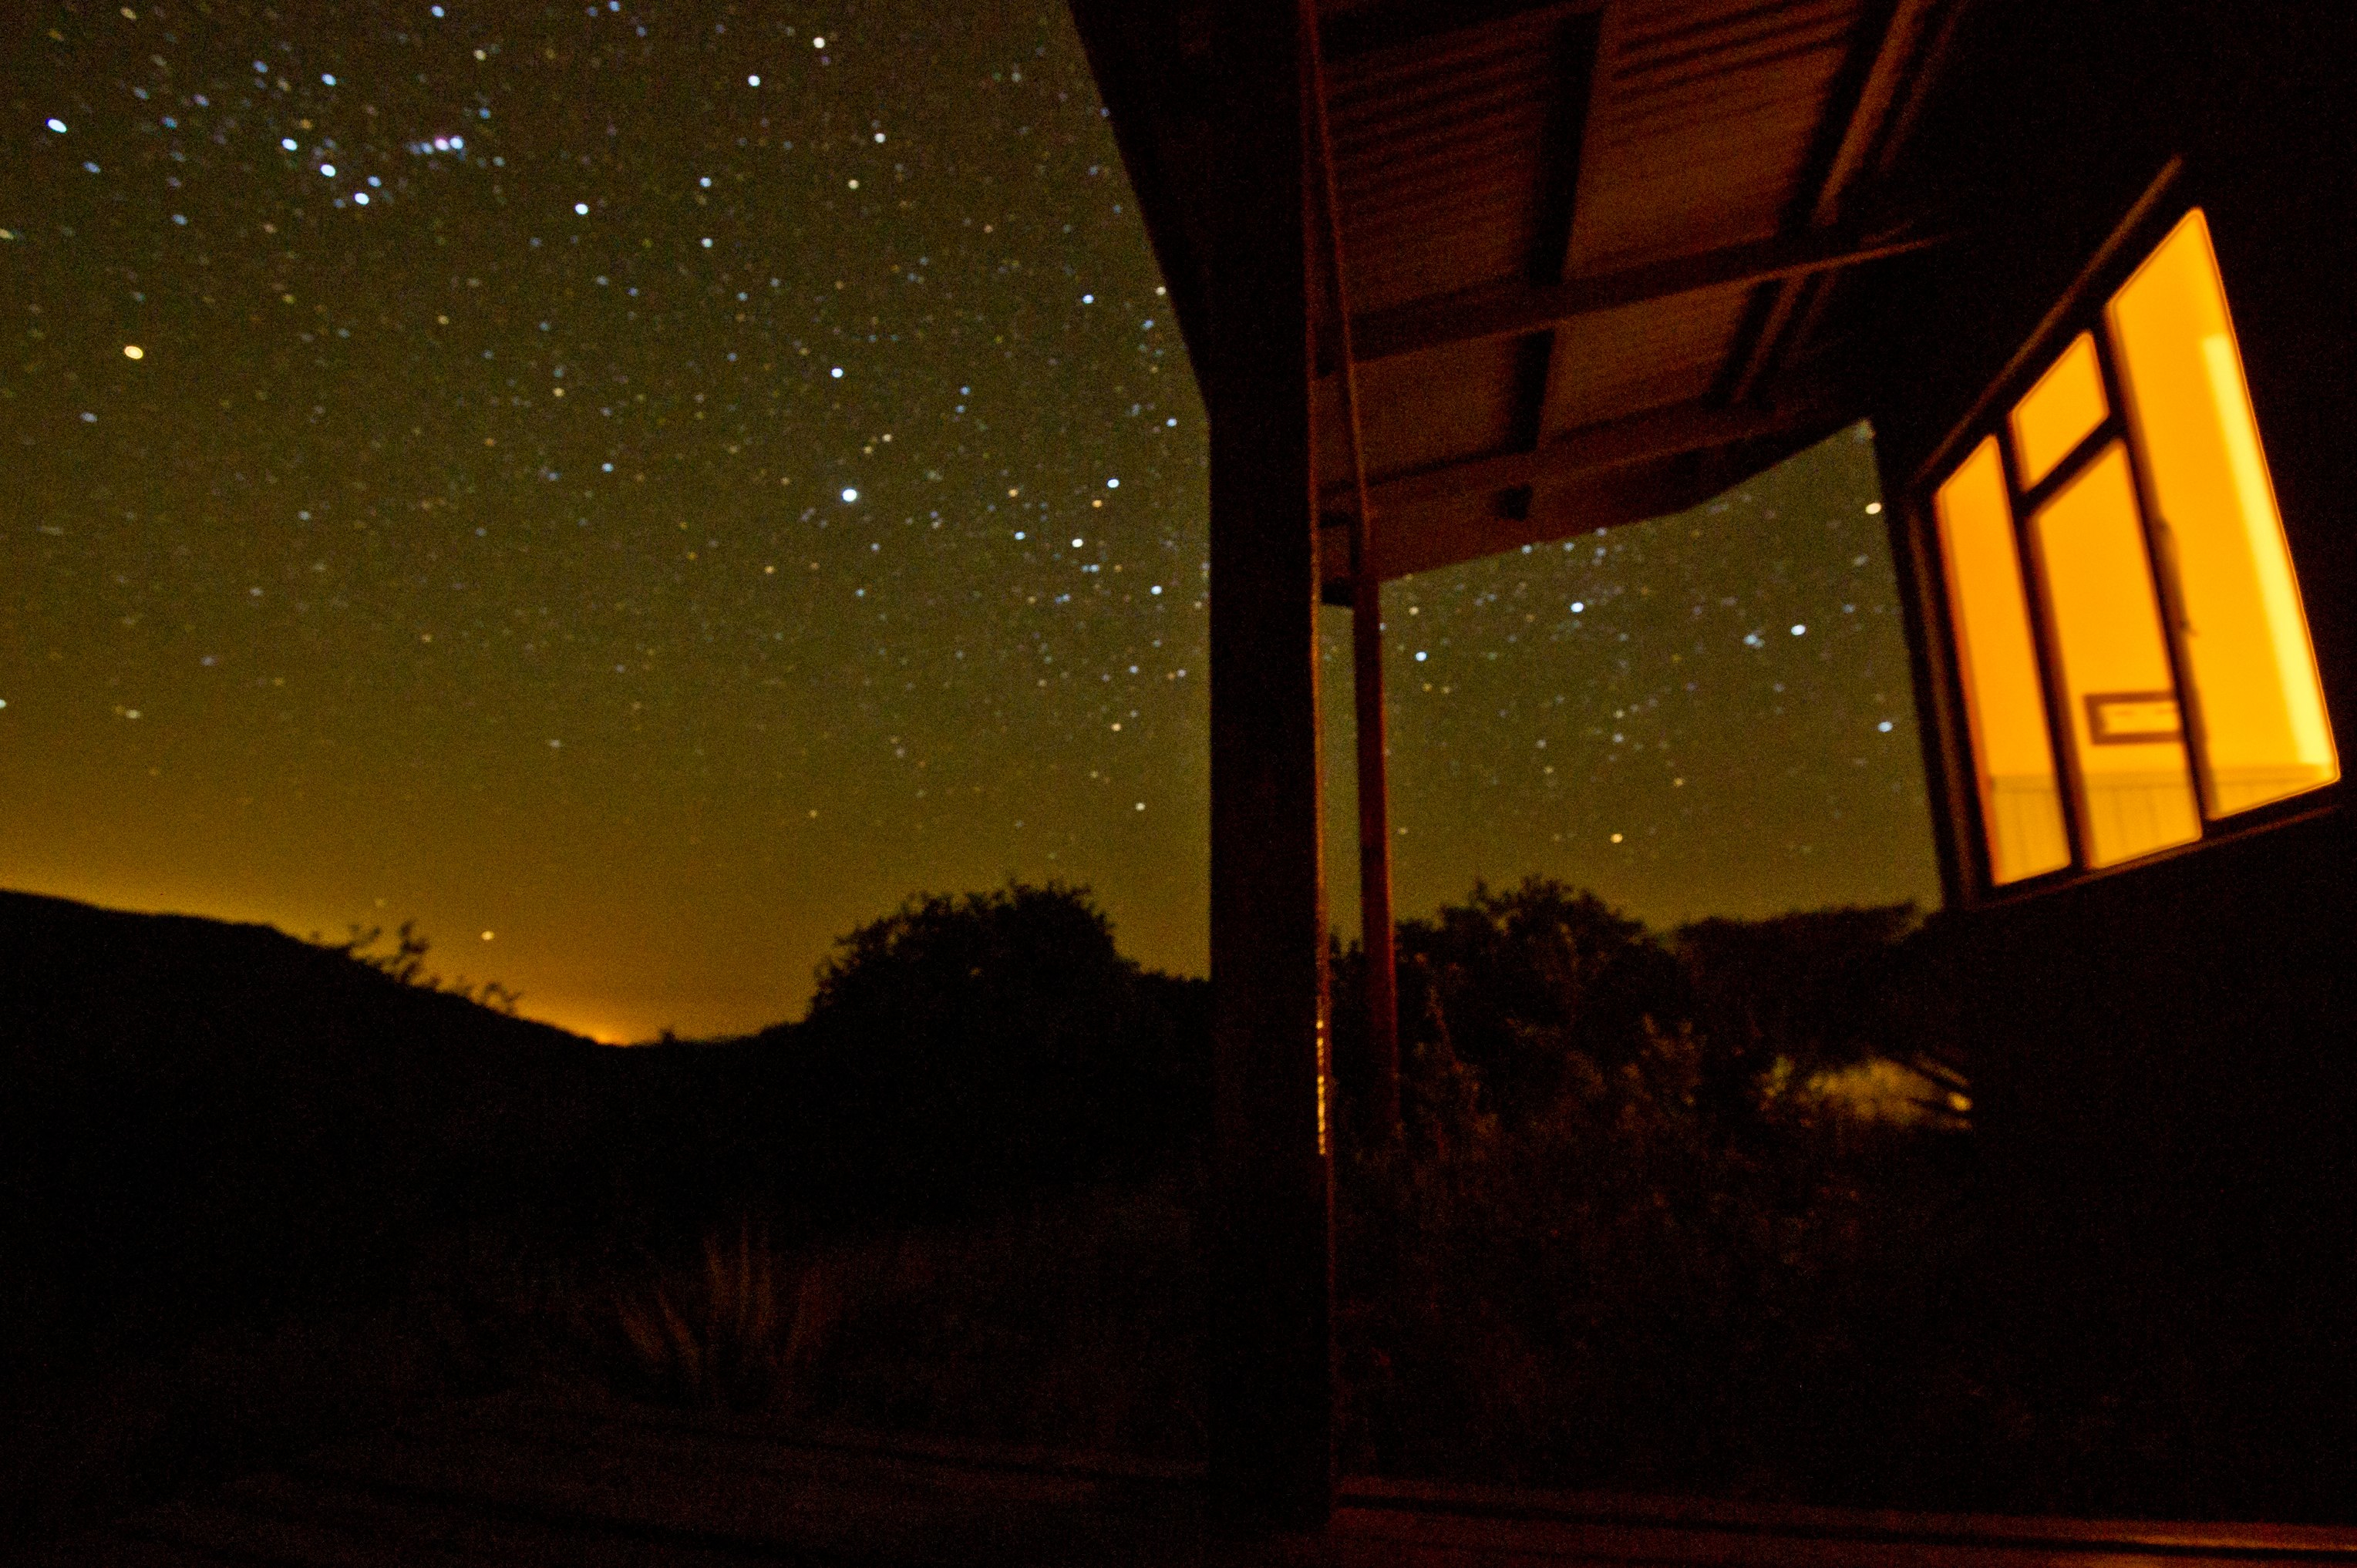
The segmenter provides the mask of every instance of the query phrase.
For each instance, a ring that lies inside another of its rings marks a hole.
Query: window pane
[[[2067,706],[2072,779],[2090,865],[2102,867],[2198,838],[2200,831],[2176,694],[2126,451],[2115,441],[2033,517],[2031,531]]]
[[[1996,441],[1987,437],[1939,489],[1935,507],[1993,882],[1999,886],[2064,866],[2070,860],[2050,735],[2007,497]]]
[[[2172,566],[2184,615],[2183,656],[2196,700],[2204,793],[2213,815],[2224,815],[2332,782],[2339,774],[2308,631],[2203,216],[2191,211],[2115,296],[2108,312],[2136,439],[2154,491],[2156,542]]]
[[[2021,468],[2021,485],[2026,489],[2039,483],[2102,422],[2109,411],[2093,338],[2083,332],[2017,406],[2012,416],[2017,459]]]

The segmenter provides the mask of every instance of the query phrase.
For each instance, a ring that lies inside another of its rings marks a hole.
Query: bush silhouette
[[[1208,986],[1144,971],[1116,951],[1110,924],[1082,887],[1016,884],[989,893],[921,897],[844,938],[822,969],[808,1018],[780,1040],[791,1051],[812,1156],[833,1183],[888,1205],[928,1205],[1135,1169],[1198,1136],[1208,1117]]]

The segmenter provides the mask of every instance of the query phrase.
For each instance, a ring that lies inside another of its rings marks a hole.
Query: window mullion
[[[2078,758],[2068,726],[2067,694],[2059,675],[2059,644],[2050,622],[2046,581],[2029,537],[2029,513],[2018,480],[2020,469],[2009,421],[1999,417],[1993,433],[1998,444],[2007,494],[2016,555],[2022,574],[2026,611],[2032,631],[2050,743],[2055,759],[2057,793],[2071,854],[2071,870],[2084,870],[2089,863],[2082,809]],[[2064,472],[2076,472],[2083,451],[2059,467]]]
[[[2164,641],[2176,693],[2186,763],[2200,803],[2204,834],[2218,811],[2203,761],[2206,752],[2198,693],[2192,681],[2183,640],[2189,625],[2171,531],[2156,505],[2147,460],[2133,432],[2107,318],[2099,313],[2093,335],[2106,396],[2114,410],[2108,424],[2116,424],[2132,478],[2145,546],[2164,624]]]

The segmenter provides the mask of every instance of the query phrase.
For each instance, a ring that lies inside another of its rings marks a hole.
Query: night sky
[[[1203,410],[1083,59],[1060,7],[402,5],[29,6],[6,38],[0,150],[0,306],[16,349],[0,360],[0,886],[322,931],[416,918],[440,971],[515,986],[525,1012],[611,1039],[743,1030],[798,1013],[830,940],[913,893],[1057,876],[1091,885],[1142,961],[1200,973],[1207,908],[1206,456]],[[1856,431],[1692,513],[1389,585],[1398,903],[1404,916],[1534,871],[1585,884],[1651,919],[1938,896],[1905,661],[1867,432]],[[1329,610],[1330,840],[1337,922],[1355,929],[1347,613]]]

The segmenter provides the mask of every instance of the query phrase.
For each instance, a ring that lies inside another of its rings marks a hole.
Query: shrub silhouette
[[[516,1015],[522,994],[496,981],[486,981],[476,986],[462,974],[450,981],[426,969],[425,960],[432,946],[431,940],[416,931],[414,918],[402,922],[390,949],[379,951],[378,943],[385,939],[382,928],[350,925],[346,941],[327,944],[315,933],[310,941],[407,985],[431,992],[446,992],[511,1016]]]
[[[1021,1187],[1140,1170],[1199,1137],[1209,1112],[1208,985],[1145,972],[1115,950],[1111,926],[1082,887],[1011,884],[992,893],[921,897],[845,937],[823,966],[806,1021],[777,1038],[789,1053],[802,1110],[805,1149],[828,1186],[890,1206],[954,1204]]]
[[[1513,1123],[1544,1112],[1564,1090],[1563,1074],[1576,1054],[1609,1066],[1631,1060],[1646,1041],[1644,1019],[1674,1017],[1684,1005],[1677,961],[1641,923],[1620,915],[1595,897],[1550,878],[1532,877],[1502,893],[1478,882],[1466,903],[1443,908],[1433,919],[1403,922],[1397,941],[1403,962],[1403,1013],[1481,1076],[1493,1112]]]
[[[1363,1135],[1363,1069],[1346,1074],[1338,1169],[1338,1344],[1345,1464],[1380,1470],[1640,1489],[1667,1487],[1795,1497],[1922,1493],[1941,1456],[1912,1423],[1953,1416],[1938,1398],[1939,1351],[1899,1326],[1923,1322],[1958,1264],[1956,1139],[1867,1123],[1793,1088],[1822,1069],[1910,1049],[1894,1012],[1911,910],[1835,910],[1763,922],[1714,921],[1661,939],[1585,892],[1536,877],[1505,891],[1477,884],[1468,900],[1400,929],[1404,1141]],[[1338,1048],[1358,1049],[1355,951],[1337,964]]]
[[[689,1408],[761,1410],[782,1406],[793,1393],[794,1379],[824,1333],[830,1313],[831,1283],[822,1263],[780,1257],[768,1236],[748,1220],[740,1220],[733,1239],[717,1230],[707,1231],[693,1262],[666,1262],[649,1254],[640,1266],[604,1288],[576,1294],[568,1302],[569,1329],[598,1374],[615,1391],[647,1402]]]

